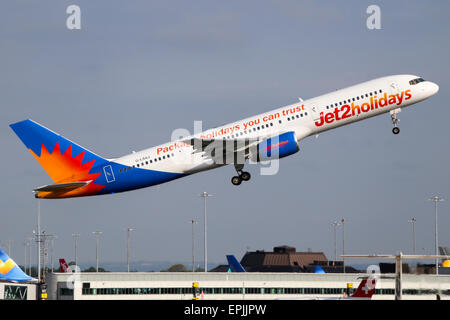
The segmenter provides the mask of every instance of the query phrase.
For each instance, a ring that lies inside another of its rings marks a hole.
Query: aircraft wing
[[[193,153],[203,153],[203,157],[211,159],[216,163],[220,164],[227,163],[234,163],[236,158],[237,157],[241,157],[244,161],[251,156],[251,148],[257,146],[262,141],[271,137],[261,137],[259,138],[233,139],[209,139],[193,138],[184,140],[184,142],[191,145],[194,149]]]
[[[439,255],[398,255],[380,254],[376,254],[366,255],[362,254],[360,255],[341,255],[341,257],[348,258],[370,258],[391,259],[395,259],[400,257],[403,259],[445,259],[449,256]]]

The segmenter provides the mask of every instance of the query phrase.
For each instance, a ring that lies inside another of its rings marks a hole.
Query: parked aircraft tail
[[[245,270],[239,262],[234,255],[228,255],[226,256],[228,261],[231,272],[245,272]]]
[[[36,280],[25,273],[7,254],[0,248],[0,279],[11,281],[29,281]]]

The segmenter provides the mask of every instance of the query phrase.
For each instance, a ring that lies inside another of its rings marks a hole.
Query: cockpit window
[[[410,81],[409,82],[410,85],[414,85],[424,81],[426,81],[422,78],[417,78],[415,79],[414,79]]]

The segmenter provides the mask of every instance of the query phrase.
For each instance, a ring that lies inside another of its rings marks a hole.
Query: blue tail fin
[[[97,166],[107,162],[107,160],[39,124],[31,120],[25,120],[9,125],[49,175],[55,183],[70,182],[69,180],[82,180],[86,177],[78,177],[81,171],[85,176],[85,171],[88,171],[93,165]]]
[[[314,273],[319,274],[324,274],[325,272],[324,270],[321,266],[317,265],[316,264],[314,271]]]
[[[24,273],[14,261],[0,248],[0,279],[11,281],[24,281],[37,280]]]
[[[245,270],[239,262],[234,255],[227,255],[226,258],[227,256],[228,263],[231,270],[231,272],[245,272]]]

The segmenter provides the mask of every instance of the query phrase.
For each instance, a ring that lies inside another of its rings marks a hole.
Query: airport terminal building
[[[117,300],[132,299],[136,300],[179,299],[188,300],[193,299],[193,284],[198,283],[199,298],[219,300],[226,299],[240,300],[251,299],[289,299],[338,297],[348,293],[349,287],[357,288],[363,277],[367,277],[367,274],[356,273],[348,274],[278,273],[246,273],[200,272],[196,273],[186,272],[123,272],[117,273],[109,272],[97,273],[52,273],[47,275],[47,285],[48,299],[55,300]],[[444,275],[415,275],[405,274],[402,281],[403,293],[403,299],[436,299],[438,294],[440,299],[450,299],[450,276]],[[371,299],[394,299],[394,293],[395,287],[394,274],[388,275],[384,274],[377,283],[375,293]]]

